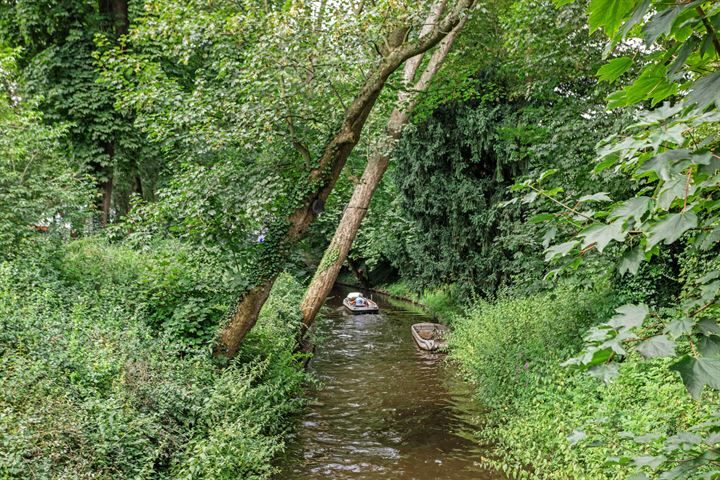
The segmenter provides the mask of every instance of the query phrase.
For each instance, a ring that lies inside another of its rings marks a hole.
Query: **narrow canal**
[[[340,300],[345,292],[334,292],[335,297],[327,301],[332,313],[325,315],[319,328],[320,345],[310,367],[323,386],[309,394],[315,398],[301,416],[296,434],[290,440],[277,480],[369,480],[382,479],[405,480],[492,480],[504,478],[501,474],[480,469],[479,463],[484,451],[470,439],[483,412],[472,399],[468,387],[459,380],[441,354],[433,354],[417,349],[410,335],[410,324],[430,320],[424,316],[380,301],[381,313],[377,315],[351,315],[343,311]]]

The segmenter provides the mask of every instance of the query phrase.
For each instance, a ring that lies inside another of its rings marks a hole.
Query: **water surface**
[[[482,410],[471,398],[469,388],[458,379],[442,354],[433,354],[419,350],[410,336],[410,324],[430,320],[426,317],[380,301],[381,313],[377,315],[350,315],[341,308],[342,291],[327,302],[331,312],[324,316],[319,327],[320,345],[310,367],[323,387],[310,393],[314,399],[301,415],[296,433],[288,442],[288,451],[276,480],[369,480],[382,479],[405,480],[492,480],[505,478],[498,473],[483,470],[478,465],[484,451],[471,439],[482,415]]]

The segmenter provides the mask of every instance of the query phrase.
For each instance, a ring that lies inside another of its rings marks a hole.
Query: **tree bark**
[[[349,258],[347,260],[349,266],[354,273],[361,286],[366,290],[371,288],[370,282],[366,272],[360,268]]]
[[[106,226],[110,219],[110,212],[112,199],[113,183],[113,179],[110,175],[107,180],[103,182],[102,187],[103,196],[102,200],[101,213],[101,225]]]
[[[100,13],[109,23],[109,29],[112,30],[117,37],[127,34],[129,29],[128,5],[127,0],[99,0],[99,9]]]
[[[98,186],[102,193],[102,199],[99,206],[100,212],[100,222],[102,226],[106,226],[109,221],[110,211],[112,204],[113,180],[113,165],[115,153],[115,144],[114,140],[109,140],[104,143],[103,148],[109,159],[109,165],[105,166],[99,165],[95,168],[97,174],[106,179],[98,184]],[[109,23],[109,29],[118,37],[128,33],[129,26],[128,7],[127,0],[99,0],[99,9],[100,13]]]
[[[416,42],[401,45],[384,56],[378,67],[369,76],[351,104],[346,109],[342,123],[337,132],[326,144],[315,169],[311,170],[307,178],[307,184],[318,186],[304,198],[303,205],[295,210],[288,218],[289,225],[282,241],[286,250],[302,238],[317,214],[311,206],[318,199],[325,202],[333,188],[348,157],[359,140],[364,125],[389,76],[405,61],[434,47],[463,20],[467,9],[472,6],[474,0],[459,0],[446,16],[432,25],[429,33],[419,38]],[[235,356],[244,337],[256,323],[260,311],[279,272],[273,271],[255,287],[244,294],[237,303],[235,311],[220,333],[214,352],[215,357],[231,357]],[[273,262],[273,268],[277,268],[277,262]]]
[[[409,92],[399,92],[396,106],[391,115],[386,128],[386,139],[381,148],[368,161],[360,181],[356,187],[318,269],[305,294],[301,307],[303,315],[303,322],[299,336],[302,341],[333,286],[369,207],[373,194],[388,166],[394,144],[400,137],[403,127],[408,123],[411,112],[417,102],[417,94],[427,89],[439,67],[449,51],[457,33],[464,23],[463,19],[444,40],[432,56],[420,78]],[[404,74],[406,84],[411,85],[423,55],[415,56],[407,62]]]
[[[95,164],[94,168],[94,172],[97,178],[104,178],[96,183],[96,187],[101,193],[101,197],[99,202],[96,206],[100,213],[100,225],[105,226],[109,223],[110,211],[112,202],[113,182],[113,171],[112,164],[114,157],[114,143],[110,142],[104,142],[103,147],[104,153],[107,155],[109,164],[107,165],[100,163]]]

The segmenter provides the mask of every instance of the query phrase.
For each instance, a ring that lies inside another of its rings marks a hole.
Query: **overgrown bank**
[[[478,302],[463,315],[453,319],[454,332],[451,339],[451,358],[458,362],[470,381],[476,385],[478,400],[489,407],[486,428],[478,433],[478,440],[489,446],[488,465],[514,474],[512,478],[553,479],[572,479],[626,478],[640,467],[651,464],[667,454],[663,440],[710,419],[715,397],[702,404],[694,402],[688,397],[678,375],[668,370],[668,359],[645,361],[636,352],[623,361],[617,377],[608,384],[560,364],[579,351],[584,336],[590,327],[608,319],[618,303],[617,293],[607,289],[586,289],[564,285],[545,293],[516,298],[502,296],[495,302]],[[633,456],[644,457],[645,464],[630,461]]]
[[[292,338],[300,317],[290,299],[302,292],[301,285],[286,275],[277,283],[257,325],[238,356],[228,365],[220,368],[210,357],[207,339],[217,327],[231,299],[221,270],[209,259],[176,242],[161,243],[141,251],[95,238],[61,244],[42,241],[32,249],[34,254],[0,263],[0,439],[0,478],[220,478],[266,479],[272,474],[271,459],[282,450],[286,417],[302,405],[301,386],[306,377],[292,351]]]

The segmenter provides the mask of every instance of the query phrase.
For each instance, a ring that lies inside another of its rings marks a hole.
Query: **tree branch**
[[[716,32],[713,26],[709,21],[706,16],[704,11],[700,5],[696,6],[696,10],[700,17],[708,33],[712,38],[713,45],[719,57],[720,55],[720,41]]]

